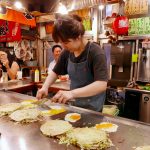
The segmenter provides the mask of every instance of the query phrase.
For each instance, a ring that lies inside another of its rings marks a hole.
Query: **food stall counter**
[[[92,111],[72,106],[71,105],[53,104],[49,101],[42,106],[41,105],[41,109],[49,109],[50,104],[51,105],[57,105],[65,107],[67,111],[50,117],[47,117],[46,120],[51,119],[61,119],[63,120],[66,114],[70,112],[75,112],[81,114],[81,119],[78,121],[71,124],[75,127],[91,127],[102,122],[110,122],[115,124],[119,126],[116,132],[112,133],[110,133],[110,138],[115,146],[110,147],[108,150],[130,150],[135,149],[135,147],[141,146],[150,145],[150,124],[148,124],[140,122],[122,118],[118,117],[114,117],[97,112]],[[64,144],[59,144],[57,139],[44,136],[40,131],[40,127],[43,122],[45,121],[38,121],[34,123],[22,124],[13,122],[9,117],[5,116],[5,117],[0,118],[0,150],[36,150],[43,150],[41,149],[50,150],[78,150],[79,148],[75,146],[69,145],[71,146],[67,146]],[[24,100],[35,99],[35,97],[30,96],[21,94],[9,91],[0,91],[0,104],[4,104],[9,103],[22,101]]]

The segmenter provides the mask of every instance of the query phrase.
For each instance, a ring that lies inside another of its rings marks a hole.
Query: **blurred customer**
[[[17,71],[19,70],[19,65],[18,64],[13,57],[11,57],[10,53],[2,50],[0,50],[0,68],[4,71],[2,72],[7,72],[8,76],[8,78],[9,80],[14,79],[16,79],[17,75]]]
[[[62,50],[62,47],[59,45],[55,45],[52,47],[53,57],[54,55],[54,60],[51,62],[50,63],[48,69],[48,73],[53,69],[57,62]]]

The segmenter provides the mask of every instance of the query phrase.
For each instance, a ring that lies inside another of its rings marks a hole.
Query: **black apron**
[[[89,44],[88,51],[86,61],[79,63],[74,63],[70,60],[70,56],[69,56],[67,69],[71,83],[70,88],[71,90],[83,87],[88,85],[94,82],[94,78],[88,65],[88,58],[90,47],[90,42]],[[79,107],[80,107],[96,111],[102,111],[103,106],[105,98],[105,92],[101,93],[94,96],[87,97],[81,98],[77,98],[75,102],[72,103],[72,105]]]

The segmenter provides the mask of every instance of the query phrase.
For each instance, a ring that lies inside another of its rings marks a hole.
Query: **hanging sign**
[[[113,25],[113,29],[116,34],[120,35],[124,35],[128,33],[129,23],[128,18],[124,16],[119,16],[121,17],[118,17],[114,20]]]
[[[22,24],[28,25],[32,27],[35,27],[36,25],[35,19],[31,14],[27,13],[18,12],[18,11],[10,9],[6,9],[3,13],[0,13],[0,19],[10,21],[16,22]]]
[[[46,31],[47,34],[51,34],[53,30],[54,24],[55,23],[47,23],[45,27]]]
[[[21,40],[21,31],[19,23],[13,22],[2,20],[0,20],[0,42],[10,42],[17,41]]]

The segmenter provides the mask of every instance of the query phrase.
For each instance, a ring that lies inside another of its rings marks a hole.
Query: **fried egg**
[[[62,109],[55,109],[45,110],[41,112],[42,116],[50,116],[54,115],[59,114],[66,111],[64,108],[60,108]]]
[[[96,123],[95,128],[98,129],[111,133],[109,132],[116,132],[118,127],[118,125],[108,122],[103,122],[99,124],[97,124]]]
[[[32,99],[30,100],[25,100],[21,102],[22,105],[26,105],[31,104],[37,101],[38,100]]]
[[[33,100],[35,99],[31,100],[25,100],[21,102],[21,104],[23,108],[24,109],[26,109],[35,108],[39,106],[33,103],[37,101],[38,100]]]
[[[65,120],[71,122],[75,122],[81,119],[81,115],[77,113],[70,113],[65,116]]]

